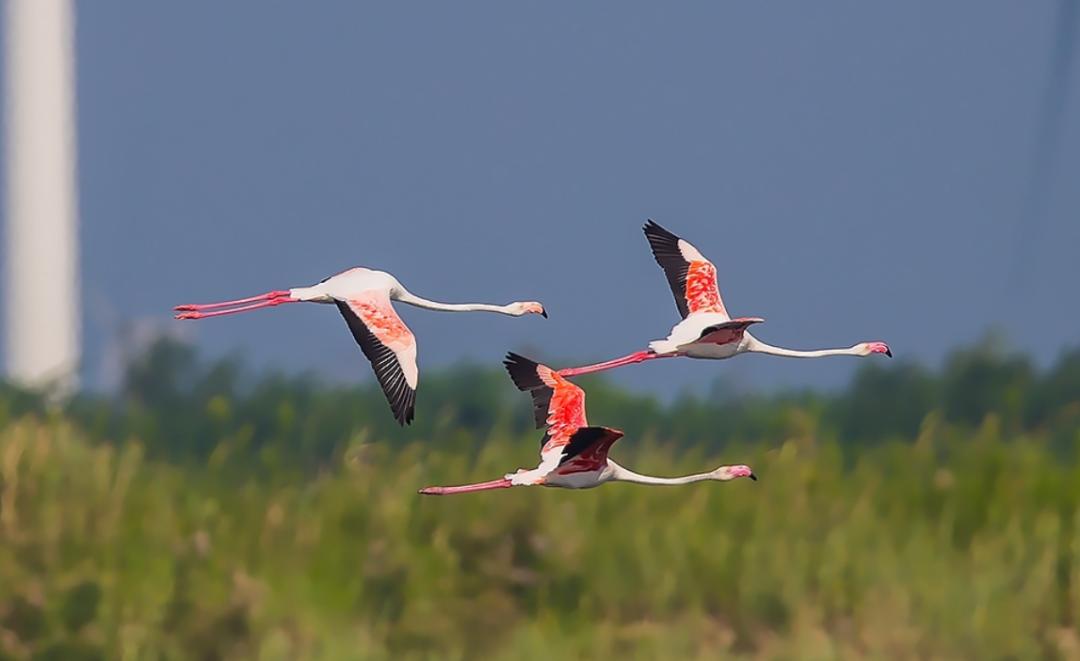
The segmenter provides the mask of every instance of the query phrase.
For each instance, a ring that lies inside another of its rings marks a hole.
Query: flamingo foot
[[[487,482],[456,486],[431,486],[420,489],[418,493],[422,495],[447,495],[472,492],[495,489],[510,488],[512,485],[510,480],[504,478]]]
[[[245,298],[205,304],[183,304],[174,306],[173,310],[178,312],[204,310],[242,305],[252,303],[282,298],[290,298],[290,291],[286,290],[274,290],[267,293]]]
[[[211,304],[194,309],[188,309],[192,306],[177,306],[185,308],[174,316],[175,319],[200,319],[227,315],[250,311],[270,307],[275,307],[282,304],[302,302],[300,300],[289,297],[276,297],[260,302],[228,309],[205,312],[201,310],[210,307],[217,307],[221,304]]]
[[[618,367],[666,357],[673,357],[679,354],[673,352],[665,353],[657,353],[651,350],[642,350],[622,357],[596,364],[572,368],[565,368],[556,371],[561,377],[570,377],[612,369]]]

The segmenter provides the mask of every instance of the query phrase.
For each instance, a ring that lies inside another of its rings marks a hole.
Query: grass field
[[[930,415],[917,438],[845,453],[835,443],[817,443],[811,429],[768,444],[726,448],[720,457],[679,450],[654,438],[627,438],[615,446],[613,458],[656,475],[698,471],[722,463],[751,463],[762,480],[662,488],[617,484],[580,492],[532,488],[437,498],[416,496],[418,486],[489,478],[535,460],[535,437],[476,439],[466,436],[392,447],[359,433],[316,475],[286,470],[271,452],[241,454],[222,441],[204,462],[170,463],[146,458],[137,440],[115,445],[90,442],[63,419],[20,418],[0,433],[0,659],[394,659],[921,658],[1080,658],[1080,466],[1046,450],[1041,438],[1005,437],[992,415],[975,432],[959,432]]]

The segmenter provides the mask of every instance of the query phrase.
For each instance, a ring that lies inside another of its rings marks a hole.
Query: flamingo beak
[[[752,480],[757,482],[758,478],[755,473],[751,472],[748,477]]]
[[[871,353],[881,353],[891,358],[893,354],[890,347],[885,342],[868,342],[866,345]]]
[[[548,314],[546,311],[546,309],[542,309],[541,312],[541,316],[546,319],[547,317],[548,319]]]

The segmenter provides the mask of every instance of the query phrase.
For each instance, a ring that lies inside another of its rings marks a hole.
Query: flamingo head
[[[526,314],[539,314],[546,318],[548,316],[544,307],[541,303],[533,301],[528,301],[524,302],[515,302],[508,305],[507,307],[510,313],[515,316],[522,316]]]
[[[892,357],[892,353],[890,348],[886,343],[878,341],[874,341],[870,342],[864,342],[855,346],[859,356],[867,356],[873,354],[884,354],[889,357]]]
[[[713,479],[721,481],[728,481],[743,477],[747,477],[756,481],[758,478],[749,466],[743,465],[734,465],[730,466],[722,466],[713,471]]]

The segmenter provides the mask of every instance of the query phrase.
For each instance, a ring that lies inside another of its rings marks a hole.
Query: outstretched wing
[[[535,424],[539,428],[548,426],[542,442],[541,454],[545,454],[550,450],[568,445],[574,433],[587,425],[585,409],[585,394],[583,390],[559,375],[549,367],[510,351],[503,363],[518,389],[530,392],[533,400]]]
[[[607,465],[607,456],[611,446],[624,435],[620,430],[604,427],[582,427],[572,434],[569,442],[563,449],[563,454],[557,470],[562,474],[582,472],[590,472],[600,470]]]
[[[665,273],[681,316],[685,319],[688,315],[698,312],[710,312],[729,316],[719,293],[714,265],[689,243],[651,220],[642,227],[655,259]]]
[[[371,364],[377,379],[389,403],[395,419],[403,426],[413,421],[418,379],[415,337],[394,311],[386,292],[374,290],[346,300],[336,300],[337,307],[346,321],[354,338]]]
[[[741,341],[746,330],[750,325],[763,322],[763,318],[739,318],[703,328],[698,339],[698,343],[722,345]]]

